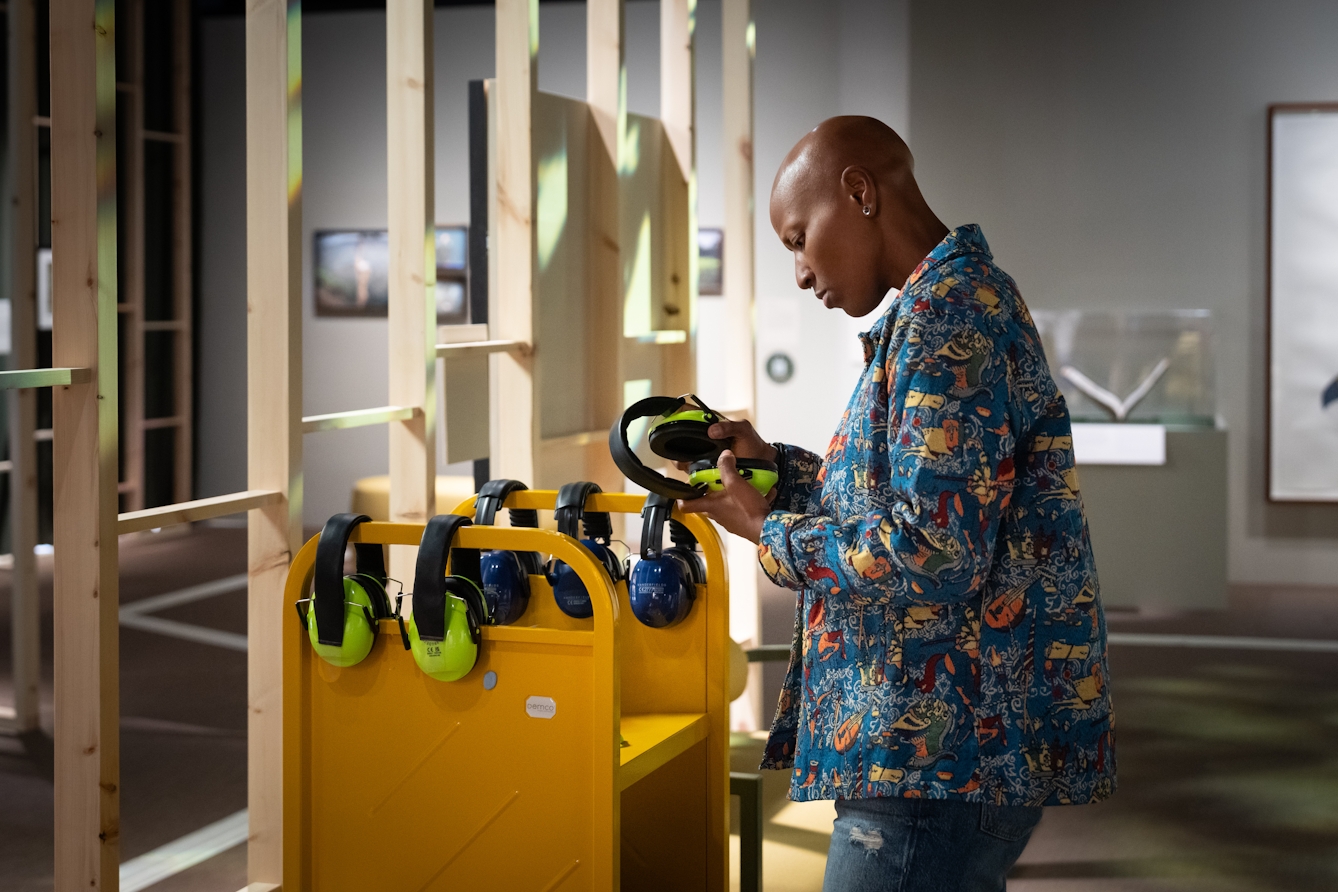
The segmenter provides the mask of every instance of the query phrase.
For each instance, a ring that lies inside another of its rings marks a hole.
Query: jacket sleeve
[[[1010,417],[1010,328],[949,297],[911,315],[906,336],[894,355],[890,350],[878,385],[865,405],[864,442],[847,462],[843,452],[853,444],[835,443],[825,466],[827,485],[867,491],[868,513],[839,519],[809,511],[775,510],[765,520],[759,549],[760,563],[775,583],[794,589],[815,585],[827,597],[848,597],[860,604],[947,603],[968,599],[982,585],[990,569],[1002,513],[1008,506],[1014,474],[1015,420]]]
[[[823,462],[816,454],[795,446],[780,443],[776,443],[778,472],[777,496],[773,504],[777,510],[803,514],[816,509],[819,492]]]

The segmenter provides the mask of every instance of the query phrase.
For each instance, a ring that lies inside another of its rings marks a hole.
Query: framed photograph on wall
[[[1324,104],[1278,104],[1269,108],[1269,174],[1267,238],[1268,338],[1268,498],[1276,502],[1338,502],[1338,103]]]
[[[384,230],[321,230],[314,234],[314,279],[315,309],[318,316],[351,317],[386,317],[388,310],[388,233]],[[467,282],[468,278],[468,230],[464,225],[437,226],[435,239],[437,270],[436,297],[438,324],[463,324],[468,322]]]
[[[723,294],[723,230],[716,228],[698,228],[699,295],[708,296],[718,296]]]

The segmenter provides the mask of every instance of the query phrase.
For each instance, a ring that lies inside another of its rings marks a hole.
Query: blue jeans
[[[824,892],[1003,892],[1006,875],[1023,851],[1042,814],[1042,807],[1000,806],[951,800],[877,798],[864,800],[838,800],[823,886]]]

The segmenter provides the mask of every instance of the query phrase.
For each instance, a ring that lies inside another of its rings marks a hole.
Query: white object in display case
[[[1157,424],[1090,423],[1074,423],[1072,427],[1075,458],[1078,465],[1130,465],[1153,466],[1166,464],[1166,426]]]

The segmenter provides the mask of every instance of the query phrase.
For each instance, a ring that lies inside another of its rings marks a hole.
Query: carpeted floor
[[[1118,716],[1120,791],[1100,806],[1049,810],[1008,885],[1013,892],[1338,891],[1338,654],[1114,645],[1111,652],[1112,686]],[[245,807],[245,653],[125,628],[121,629],[123,858],[133,858]],[[0,886],[7,892],[47,891],[52,885],[52,794],[43,742],[0,738]],[[1234,589],[1230,611],[1162,616],[1112,612],[1112,631],[1338,639],[1338,590],[1289,591]],[[121,596],[123,604],[245,571],[245,530],[198,527],[188,532],[123,542]],[[818,892],[834,813],[829,803],[788,803],[785,773],[768,773],[765,782],[765,888],[770,892]],[[153,887],[156,892],[230,892],[245,884],[245,845],[241,845]],[[245,632],[245,594],[240,589],[153,614],[229,632]],[[0,703],[10,700],[8,574],[0,571]],[[754,771],[762,744],[758,736],[735,735],[734,770]],[[43,558],[44,664],[50,694],[50,559]]]

